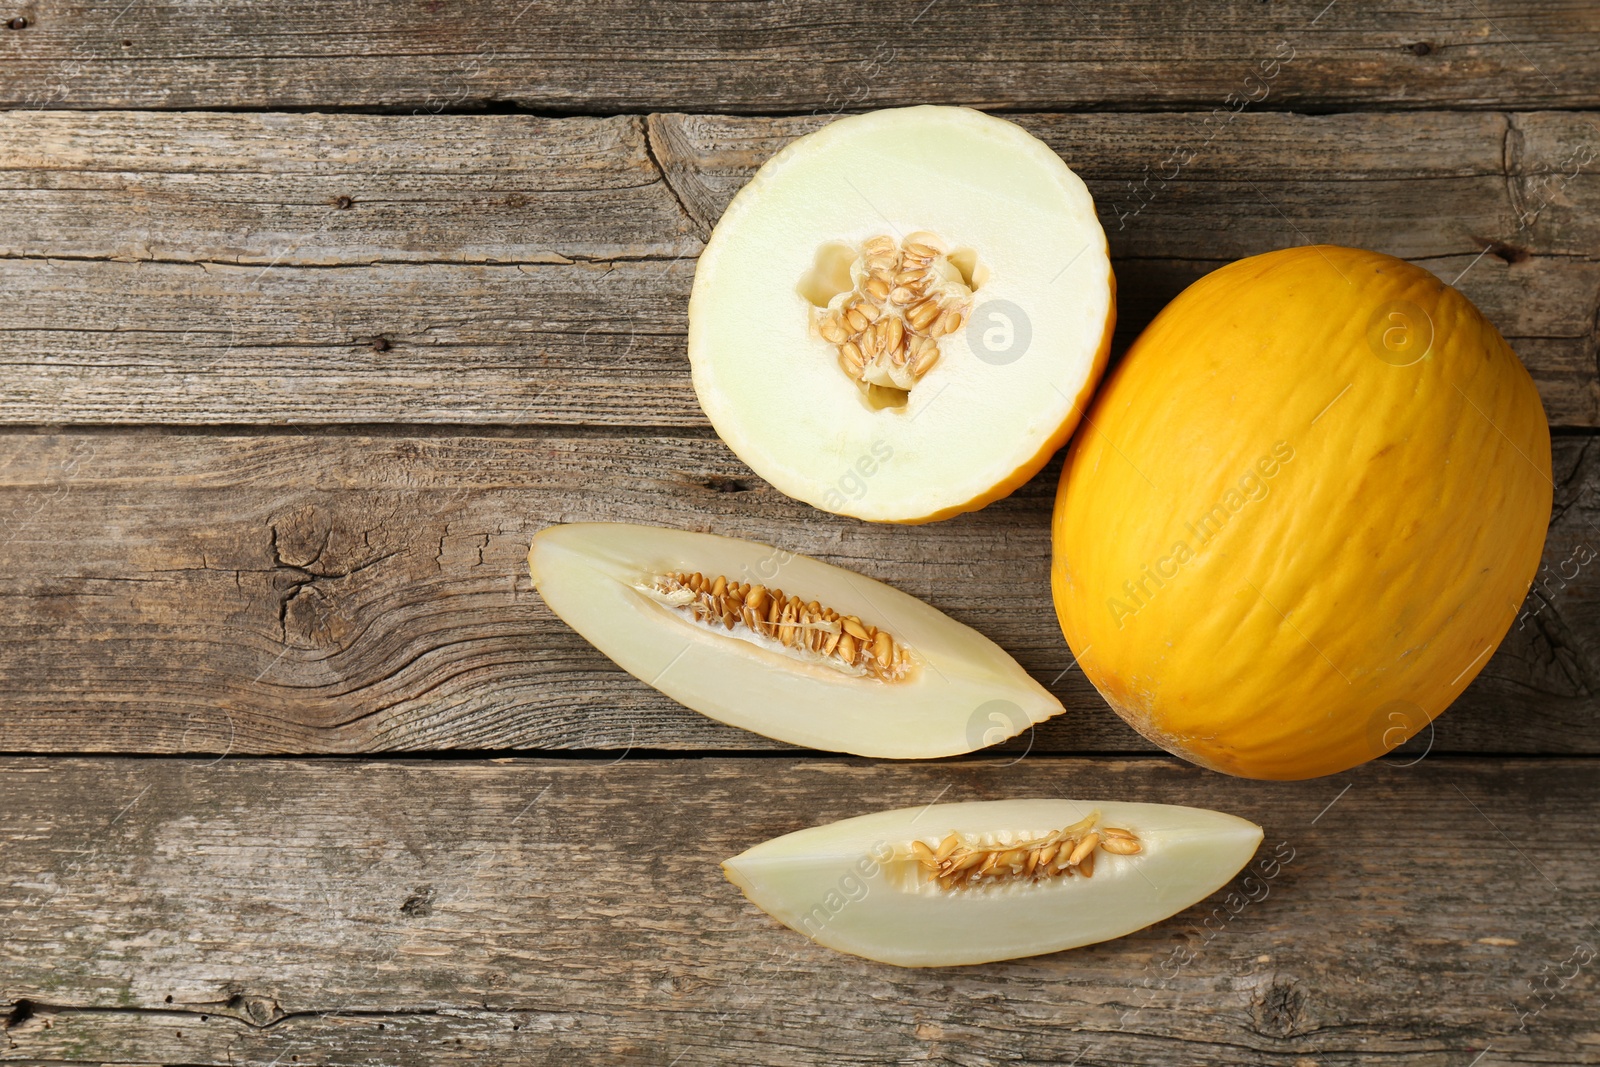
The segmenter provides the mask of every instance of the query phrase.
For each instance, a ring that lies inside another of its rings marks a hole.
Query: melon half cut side
[[[1054,150],[1013,123],[964,108],[923,106],[842,118],[794,142],[766,163],[729,205],[699,259],[689,310],[689,354],[697,396],[719,435],[748,466],[784,493],[824,510],[874,521],[921,523],[980,508],[1025,483],[1070,436],[1105,365],[1115,315],[1114,284],[1106,240],[1088,189]]]

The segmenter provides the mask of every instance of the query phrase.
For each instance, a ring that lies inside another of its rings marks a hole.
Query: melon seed
[[[806,601],[763,586],[729,581],[724,574],[707,581],[700,573],[669,572],[655,577],[648,586],[667,603],[696,622],[725,631],[740,629],[770,647],[772,643],[883,681],[893,682],[907,676],[912,660],[908,649],[888,632],[866,624],[856,616],[843,616],[816,600]]]
[[[919,839],[903,850],[942,891],[1012,881],[1030,882],[1079,875],[1092,878],[1098,852],[1132,856],[1143,850],[1137,835],[1123,828],[1093,829],[1098,813],[1078,823],[1038,838],[1012,843],[989,843],[969,841],[953,831],[941,840],[936,848]]]
[[[971,311],[972,290],[954,278],[960,277],[941,249],[925,241],[908,241],[901,245],[885,234],[866,241],[859,250],[851,275],[861,280],[827,309],[818,310],[817,332],[837,350],[840,369],[863,388],[874,385],[907,391],[940,361],[940,339],[960,331]]]

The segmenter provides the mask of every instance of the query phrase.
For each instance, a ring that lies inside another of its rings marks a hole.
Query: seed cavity
[[[871,238],[860,246],[848,269],[849,284],[811,312],[816,330],[835,348],[840,369],[864,389],[879,388],[906,393],[936,365],[941,355],[939,339],[958,332],[966,323],[973,306],[974,275],[982,273],[971,250],[949,251],[937,236],[919,231],[898,242],[888,235]],[[837,251],[838,243],[826,247]]]
[[[1014,841],[1000,841],[951,832],[935,844],[917,839],[899,853],[917,864],[923,884],[934,884],[943,891],[1057,880],[1076,876],[1093,877],[1096,854],[1136,855],[1144,849],[1138,837],[1126,828],[1098,826],[1099,812],[1094,812],[1079,822],[1045,835]]]
[[[811,662],[854,676],[895,683],[909,676],[915,664],[911,650],[889,633],[852,616],[846,616],[814,600],[808,602],[778,589],[731,581],[726,577],[676,571],[660,574],[634,587],[641,593],[699,625],[802,661]]]

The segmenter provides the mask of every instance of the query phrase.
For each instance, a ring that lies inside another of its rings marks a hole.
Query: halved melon
[[[959,754],[998,742],[1065,709],[994,642],[911,596],[862,575],[766,545],[713,535],[636,525],[599,523],[553,526],[534,536],[528,557],[532,579],[551,610],[625,670],[681,703],[713,719],[793,744],[876,757],[927,758]]]
[[[924,106],[842,118],[788,146],[761,169],[724,212],[699,260],[689,310],[689,354],[699,401],[721,437],[750,467],[784,493],[829,511],[875,521],[922,522],[979,508],[1021,486],[1067,440],[1104,366],[1115,315],[1114,284],[1105,237],[1086,187],[1058,155],[1015,124],[965,108]]]
[[[1223,887],[1252,858],[1263,836],[1260,826],[1230,815],[1204,809],[1157,804],[1070,800],[1010,800],[925,806],[878,813],[802,830],[762,843],[723,863],[725,874],[755,905],[823,946],[898,966],[920,967],[974,964],[1053,952],[1123,936],[1171,916]]]

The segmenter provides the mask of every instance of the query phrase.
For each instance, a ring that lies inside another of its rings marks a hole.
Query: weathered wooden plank
[[[187,264],[0,260],[0,363],[0,420],[16,423],[218,424],[369,423],[706,427],[684,357],[686,310],[695,261],[683,260],[493,266],[393,264],[316,269]],[[1501,324],[1537,382],[1553,426],[1600,426],[1597,338],[1588,321],[1600,291],[1600,260],[1539,257],[1517,265],[1464,253],[1416,260],[1447,279],[1466,273],[1460,287]],[[1120,350],[1165,303],[1225,259],[1118,259]]]
[[[697,107],[740,112],[812,112],[935,101],[1015,108],[1230,106],[1308,109],[1335,107],[1582,107],[1600,104],[1600,77],[1593,62],[1600,21],[1582,0],[1451,0],[1433,5],[1220,2],[1176,9],[1159,3],[963,5],[919,2],[685,3],[664,8],[638,0],[570,5],[541,0],[514,5],[475,3],[443,10],[426,3],[343,5],[336,14],[309,0],[293,0],[265,9],[246,1],[108,4],[85,0],[37,0],[24,6],[27,28],[0,33],[0,104],[11,106],[174,108],[360,105],[423,111],[512,103],[539,109],[614,110]]]
[[[0,385],[0,419],[28,422],[188,423],[403,422],[705,426],[683,370],[684,310],[700,238],[757,165],[789,140],[825,120],[658,115],[640,118],[550,120],[524,116],[411,118],[407,116],[73,114],[10,114],[0,126],[0,179],[20,207],[0,239],[0,356],[13,368]],[[1411,116],[1242,114],[1226,124],[1195,115],[1019,115],[1084,173],[1098,197],[1119,276],[1123,344],[1181,287],[1229,259],[1287,245],[1326,240],[1375,247],[1414,259],[1460,285],[1500,325],[1529,363],[1557,426],[1600,426],[1596,316],[1600,298],[1600,167],[1595,115],[1416,114]]]
[[[10,112],[0,124],[0,181],[10,207],[0,255],[315,265],[374,262],[520,262],[679,254],[687,212],[704,232],[757,167],[791,139],[826,125],[830,117],[764,118],[665,114],[637,117],[549,119],[523,115],[407,117],[401,115]],[[1162,193],[1159,183],[1177,162],[1179,175],[1193,181],[1357,183],[1374,191],[1398,181],[1431,181],[1441,212],[1508,212],[1507,197],[1497,189],[1523,155],[1550,168],[1600,137],[1591,115],[1555,116],[1564,123],[1549,131],[1551,115],[1428,112],[1411,115],[1015,115],[1099,186],[1111,225]],[[1183,235],[1136,227],[1133,236],[1169,243],[1128,245],[1128,254],[1193,254]],[[1505,158],[1513,122],[1520,135]],[[1228,223],[1191,218],[1188,227]]]
[[[216,1064],[498,1062],[849,1064],[890,1062],[1274,1065],[1600,1063],[1592,1013],[1600,879],[1599,785],[1589,761],[1427,759],[1409,768],[1388,761],[1319,783],[1257,783],[1219,777],[1170,760],[1096,761],[1033,757],[1011,765],[991,761],[912,766],[818,759],[412,763],[9,759],[0,764],[0,1010],[10,1016],[0,1057],[22,1061]],[[951,801],[1053,795],[1151,800],[1222,808],[1262,823],[1267,839],[1248,872],[1211,900],[1125,939],[1067,953],[972,968],[906,972],[820,949],[753,909],[721,876],[717,861],[769,836],[871,810]]]
[[[525,115],[413,116],[21,112],[0,120],[0,188],[8,207],[0,255],[255,265],[326,265],[383,262],[560,262],[566,257],[613,259],[698,252],[699,241],[652,158],[642,117],[551,119]]]
[[[683,356],[687,302],[695,261],[655,261],[506,266],[385,264],[312,269],[192,264],[0,260],[0,286],[11,298],[0,307],[0,360],[9,365],[0,386],[0,420],[19,422],[188,423],[329,423],[368,422],[705,426]]]
[[[112,432],[84,435],[11,434],[0,438],[0,707],[0,751],[325,752],[436,749],[777,749],[776,743],[702,719],[623,674],[551,615],[527,581],[524,558],[531,534],[553,521],[637,520],[754,538],[852,567],[922,597],[1002,644],[1071,709],[1016,746],[1056,752],[1148,750],[1075,671],[1054,619],[1048,589],[1048,524],[1057,464],[1013,496],[976,514],[910,531],[828,516],[781,496],[752,475],[716,439],[601,435],[467,436],[211,435]],[[1419,751],[1600,752],[1600,452],[1590,437],[1556,439],[1557,513],[1538,587],[1517,627],[1480,677]]]

